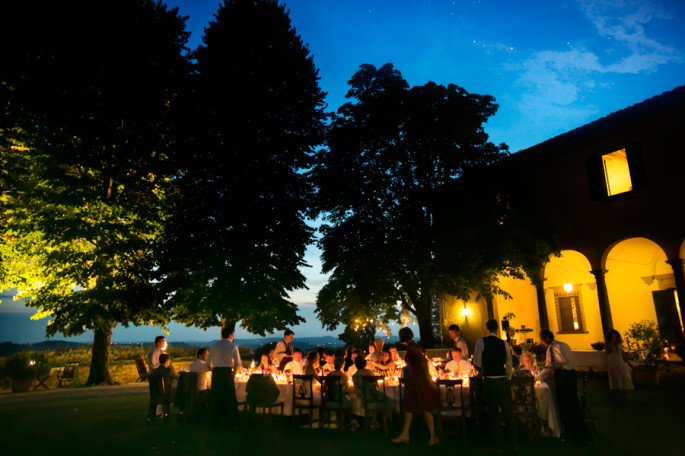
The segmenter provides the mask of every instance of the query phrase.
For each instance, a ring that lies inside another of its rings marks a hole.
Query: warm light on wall
[[[564,283],[563,287],[566,292],[569,293],[573,291],[573,284],[569,283],[571,282],[567,282],[565,283]]]
[[[465,302],[461,311],[461,315],[463,318],[467,318],[470,316],[471,312],[469,308],[468,309]]]

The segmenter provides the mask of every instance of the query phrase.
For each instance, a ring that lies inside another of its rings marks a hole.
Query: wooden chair
[[[144,356],[140,355],[139,357],[135,359],[136,367],[139,376],[135,382],[142,382],[147,380],[148,376],[148,371],[145,360]]]
[[[531,376],[518,376],[514,375],[511,380],[511,386],[513,401],[513,413],[519,424],[519,429],[524,429],[527,435],[532,439],[538,437],[540,433],[540,423],[538,413],[537,401],[534,388],[535,378]]]
[[[148,421],[153,421],[156,417],[157,404],[162,406],[162,418],[168,417],[169,409],[171,386],[171,380],[168,374],[160,373],[153,373],[148,376],[150,399],[148,415]]]
[[[469,384],[470,385],[469,392],[469,404],[467,414],[475,427],[480,428],[487,426],[486,420],[482,419],[487,415],[487,407],[483,393],[483,379],[482,375],[470,377]]]
[[[179,410],[180,414],[184,414],[188,413],[194,415],[198,415],[199,411],[208,407],[207,395],[205,394],[201,395],[198,389],[198,372],[180,372],[176,395],[176,399],[175,403]]]
[[[48,372],[48,374],[43,376],[37,376],[36,379],[38,383],[33,389],[33,391],[37,390],[40,386],[43,386],[46,390],[50,388],[48,386],[45,382],[51,377],[51,372]]]
[[[369,425],[372,417],[382,416],[383,420],[383,425],[384,435],[388,437],[388,406],[385,391],[385,378],[381,376],[362,376],[361,394],[362,398],[362,403],[365,414],[365,432],[368,433]]]
[[[76,371],[77,366],[78,368],[79,362],[77,361],[70,361],[66,363],[64,368],[57,373],[57,388],[63,387],[70,386],[74,378]]]
[[[313,428],[314,405],[313,388],[313,375],[293,375],[293,416],[297,424],[299,424],[299,417],[305,409],[308,413],[310,428]]]
[[[440,390],[440,403],[437,411],[439,439],[444,442],[444,421],[456,421],[461,424],[461,428],[462,436],[465,436],[466,408],[465,408],[463,388],[463,379],[456,379],[452,380],[437,380],[438,389],[445,388],[445,393],[444,398]]]
[[[339,430],[344,430],[344,423],[345,409],[349,407],[349,402],[346,403],[347,400],[344,393],[346,385],[342,383],[343,377],[338,375],[333,376],[329,375],[321,378],[321,396],[320,419],[319,427],[322,428],[325,426],[325,418],[328,418],[329,429],[334,422]],[[336,417],[335,421],[330,420],[334,411],[336,413]]]
[[[279,395],[279,391],[272,377],[268,375],[257,374],[253,374],[248,381],[246,387],[247,399],[246,404],[250,412],[257,414],[261,408],[262,414],[272,415],[274,409],[280,409],[280,415],[284,414],[284,401],[276,401]]]

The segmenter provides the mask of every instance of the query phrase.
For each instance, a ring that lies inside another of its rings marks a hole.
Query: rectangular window
[[[625,148],[601,156],[605,179],[607,195],[611,196],[632,191],[633,187],[631,178],[630,169]]]
[[[580,292],[574,292],[570,293],[560,292],[555,294],[559,332],[586,332],[585,324]]]

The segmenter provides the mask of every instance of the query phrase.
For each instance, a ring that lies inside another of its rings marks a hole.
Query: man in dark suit
[[[478,340],[474,353],[474,364],[483,372],[483,390],[489,414],[491,432],[497,439],[501,439],[501,422],[503,417],[505,423],[508,437],[513,445],[516,446],[516,436],[514,426],[511,389],[509,380],[512,374],[512,359],[510,347],[507,342],[499,338],[496,333],[499,327],[497,320],[491,319],[486,322],[487,336]]]

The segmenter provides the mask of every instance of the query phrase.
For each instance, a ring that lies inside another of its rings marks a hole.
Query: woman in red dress
[[[439,394],[437,386],[432,380],[429,373],[426,357],[422,354],[419,347],[414,341],[414,335],[410,328],[400,328],[399,335],[400,342],[407,345],[405,361],[410,371],[410,377],[404,399],[405,416],[403,429],[400,435],[391,441],[398,443],[409,443],[409,432],[413,415],[418,414],[423,414],[430,433],[429,446],[437,444],[439,439],[435,436],[434,421],[432,413],[438,408]]]

